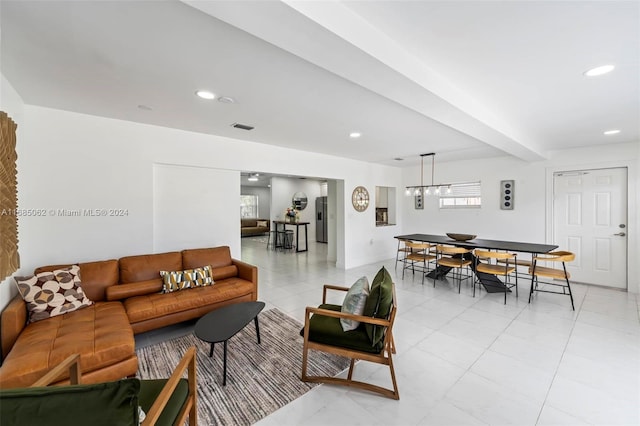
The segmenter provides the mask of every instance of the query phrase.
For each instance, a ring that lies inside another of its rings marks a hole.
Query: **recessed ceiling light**
[[[350,138],[357,138],[361,137],[361,133],[359,132],[351,132],[349,135]]]
[[[253,174],[248,177],[248,181],[252,181],[254,182],[259,180],[258,178],[258,174]]]
[[[594,68],[593,68],[584,72],[584,75],[590,77],[598,76],[606,74],[614,70],[615,66],[613,65],[605,65]]]
[[[620,130],[618,129],[611,129],[613,130],[608,130],[603,132],[604,135],[614,135],[620,133]]]
[[[208,100],[211,100],[215,98],[215,94],[209,91],[204,90],[200,90],[196,92],[196,95],[201,98]]]
[[[231,97],[223,96],[217,99],[219,102],[229,104],[235,103],[235,99]]]

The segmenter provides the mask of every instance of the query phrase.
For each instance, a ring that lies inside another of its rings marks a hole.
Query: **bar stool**
[[[271,247],[274,251],[277,247],[277,231],[270,231],[269,234],[267,244],[267,249],[269,249]]]
[[[283,249],[286,250],[291,250],[295,248],[295,246],[293,242],[294,238],[294,231],[292,230],[285,230],[284,234]]]

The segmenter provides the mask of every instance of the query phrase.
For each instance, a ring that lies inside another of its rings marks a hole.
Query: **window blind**
[[[440,198],[468,198],[481,197],[481,182],[474,182],[460,183],[452,184],[450,188],[451,190],[450,192],[446,190],[441,191]]]

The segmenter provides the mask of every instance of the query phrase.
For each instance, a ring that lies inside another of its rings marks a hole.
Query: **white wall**
[[[358,185],[364,185],[372,192],[376,185],[389,186],[400,185],[401,170],[332,156],[316,154],[227,138],[92,116],[47,108],[25,105],[23,133],[18,140],[19,166],[19,206],[26,209],[40,208],[53,213],[45,217],[24,218],[19,224],[21,261],[24,273],[30,273],[35,267],[48,264],[97,260],[155,252],[154,239],[161,235],[154,228],[154,167],[159,164],[216,170],[216,173],[238,177],[227,182],[231,189],[217,194],[217,210],[233,218],[234,226],[226,226],[224,221],[211,220],[216,226],[216,241],[227,242],[236,258],[240,256],[238,216],[239,178],[241,170],[259,170],[272,173],[323,177],[343,180],[345,189],[337,203],[337,216],[345,216],[343,230],[337,237],[345,250],[338,249],[336,262],[340,266],[350,268],[392,257],[396,251],[391,234],[382,236],[375,227],[373,207],[364,213],[357,213],[350,207],[351,190]],[[127,216],[62,216],[56,213],[61,209],[126,209]],[[165,241],[161,247],[176,249],[182,240]],[[202,185],[196,178],[185,178],[182,185]],[[375,242],[369,242],[371,234],[375,236]],[[5,296],[0,302],[4,304],[9,298]]]
[[[191,247],[208,247],[230,245],[232,253],[240,253],[240,242],[238,237],[220,231],[220,229],[232,229],[240,226],[237,209],[240,195],[239,174],[234,171],[222,170],[212,168],[153,164],[153,252],[177,251]],[[236,205],[221,208],[220,200],[235,199]],[[232,210],[236,206],[236,216],[232,215],[226,210]]]
[[[256,195],[258,198],[258,218],[262,219],[273,220],[270,219],[271,201],[271,193],[270,189],[266,187],[262,187],[248,186],[241,185],[241,195]]]
[[[439,210],[437,199],[433,197],[425,197],[425,210],[414,210],[413,197],[406,197],[400,192],[404,222],[402,228],[404,234],[419,233],[442,234],[448,232],[470,233],[489,239],[522,240],[533,242],[552,242],[547,228],[551,190],[549,183],[554,171],[606,167],[628,167],[629,189],[628,199],[629,235],[628,245],[629,267],[629,292],[640,292],[640,282],[637,261],[640,256],[638,233],[640,226],[638,219],[639,182],[638,173],[639,143],[630,143],[550,152],[548,160],[534,163],[526,163],[509,157],[441,163],[436,163],[436,182],[449,183],[481,180],[482,192],[482,208],[465,210]],[[499,210],[500,191],[499,182],[506,179],[515,179],[515,210]],[[420,179],[420,166],[403,170],[403,185],[415,185]]]
[[[18,167],[18,193],[20,197],[22,190],[20,179],[20,165],[23,155],[20,142],[23,136],[24,120],[24,104],[21,98],[4,76],[0,74],[0,110],[6,112],[11,119],[17,124],[16,135],[18,159],[17,161]],[[1,311],[17,292],[13,278],[10,277],[0,282],[0,309]],[[18,217],[19,229],[18,242],[19,252],[22,253],[20,240],[22,236],[20,233],[20,225],[21,219]],[[21,267],[17,274],[20,275],[24,268]],[[25,264],[21,261],[21,266]]]

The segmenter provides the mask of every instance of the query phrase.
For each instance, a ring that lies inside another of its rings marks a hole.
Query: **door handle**
[[[612,235],[616,236],[623,236],[627,235],[623,232],[620,232]]]

